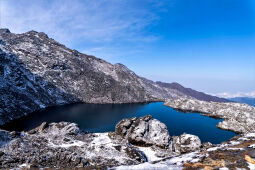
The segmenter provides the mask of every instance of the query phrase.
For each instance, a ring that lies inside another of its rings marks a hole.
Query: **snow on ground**
[[[161,159],[163,158],[160,158],[155,155],[157,153],[150,147],[138,147],[139,150],[143,152],[146,156],[149,162],[154,161],[156,161]]]
[[[198,151],[194,152],[193,152],[185,154],[178,156],[172,157],[174,158],[169,158],[168,160],[155,163],[148,162],[136,165],[128,166],[123,166],[115,167],[116,170],[129,170],[133,169],[146,170],[182,170],[183,168],[184,163],[188,162],[195,163],[199,161],[204,155],[200,154],[198,156]],[[141,148],[144,149],[147,153],[151,154],[152,152],[147,149]]]
[[[226,167],[221,167],[223,168],[219,168],[219,170],[230,170]]]
[[[182,170],[182,167],[174,165],[168,165],[160,163],[153,164],[148,162],[140,164],[136,165],[126,166],[121,166],[114,168],[117,170]]]
[[[69,143],[64,143],[57,145],[51,142],[50,141],[48,145],[52,147],[60,147],[67,148],[73,146],[78,146],[79,147],[85,144],[84,142],[80,141],[73,141]]]
[[[214,147],[207,149],[208,152],[217,150],[221,148],[222,147]]]
[[[166,161],[168,163],[166,164],[171,164],[181,166],[184,164],[182,163],[188,162],[195,163],[199,161],[201,157],[205,156],[197,153],[199,152],[197,151],[195,152],[193,152],[189,153],[174,157]]]
[[[230,141],[230,144],[233,145],[237,145],[241,143],[242,142],[236,141]]]
[[[248,167],[252,170],[254,170],[255,168],[255,164],[254,164],[247,162],[249,166]]]
[[[244,136],[247,137],[255,137],[255,133],[248,133]]]
[[[253,144],[248,147],[253,148],[255,149],[255,144]]]

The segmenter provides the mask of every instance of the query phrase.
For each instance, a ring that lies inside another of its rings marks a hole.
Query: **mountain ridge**
[[[178,83],[177,82],[169,83],[165,83],[160,81],[156,81],[156,83],[163,87],[172,88],[170,89],[175,89],[184,93],[190,96],[191,96],[196,99],[206,101],[213,101],[224,102],[228,102],[230,101],[224,98],[221,98],[214,96],[206,94],[202,92],[197,91],[190,88],[186,88]]]
[[[76,50],[70,49],[49,37],[45,33],[33,31],[29,31],[21,34],[16,34],[12,33],[7,29],[0,29],[0,69],[2,75],[0,79],[0,124],[3,124],[14,119],[18,118],[35,111],[51,106],[80,102],[93,103],[131,103],[142,102],[163,101],[167,99],[188,98],[194,98],[177,89],[161,86],[157,83],[139,76],[122,64],[118,63],[114,65],[106,61],[93,56],[81,53]],[[219,102],[222,99],[218,98]]]

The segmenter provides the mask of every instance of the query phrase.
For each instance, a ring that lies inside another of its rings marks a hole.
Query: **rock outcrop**
[[[132,103],[136,102],[161,101],[168,99],[175,99],[181,97],[187,98],[192,97],[177,89],[162,86],[150,80],[140,77],[130,70],[125,66],[121,64],[111,64],[105,61],[90,55],[83,54],[75,50],[70,49],[50,38],[44,33],[34,31],[30,31],[22,34],[16,34],[12,33],[7,29],[0,29],[0,125],[38,110],[51,106],[80,102],[95,103]]]
[[[210,102],[202,101],[194,99],[185,99],[181,98],[181,99],[174,100],[170,100],[166,101],[164,105],[169,106],[175,109],[185,112],[194,112],[201,113],[206,116],[214,117],[224,119],[224,120],[217,125],[220,128],[238,133],[245,133],[254,132],[255,130],[255,107],[253,107],[247,104],[245,104],[229,102],[222,103],[218,102]]]
[[[21,165],[37,167],[63,168],[86,167],[92,168],[109,167],[120,165],[138,164],[146,161],[146,158],[143,153],[127,143],[121,143],[120,141],[109,138],[108,133],[104,133],[86,134],[80,131],[76,124],[64,122],[52,123],[47,126],[42,125],[42,126],[28,132],[24,132],[8,141],[6,139],[4,144],[0,148],[0,169],[11,168],[17,168]]]
[[[150,146],[155,145],[164,148],[169,146],[170,137],[168,133],[168,131],[166,125],[156,119],[154,119],[150,116],[143,116],[145,117],[126,119],[124,119],[117,124],[116,127],[115,134],[120,136],[126,139],[132,144],[140,146]]]
[[[172,141],[173,145],[174,151],[180,153],[185,153],[194,151],[199,150],[201,146],[201,142],[198,136],[187,134],[185,133],[179,136],[173,136],[173,143]]]
[[[163,159],[167,157],[181,154],[178,152],[174,152],[172,149],[176,150],[180,148],[178,144],[171,140],[165,125],[150,116],[138,118],[124,119],[116,125],[116,131],[107,133],[85,133],[81,131],[75,123],[59,122],[61,123],[43,123],[38,127],[27,132],[16,133],[16,135],[10,135],[15,132],[0,131],[0,161],[0,168],[15,168],[23,166],[29,166],[41,168],[47,167],[52,168],[72,168],[76,167],[99,168],[103,168],[124,165],[129,165],[140,164],[146,162],[150,162]],[[197,142],[196,140],[189,140],[188,145],[181,143],[184,145],[196,146]],[[192,151],[192,149],[186,149],[186,152]],[[181,139],[185,138],[182,134]],[[176,146],[179,148],[172,148]],[[193,138],[197,138],[191,135]]]

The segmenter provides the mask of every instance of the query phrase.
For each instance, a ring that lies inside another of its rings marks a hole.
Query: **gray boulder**
[[[165,124],[161,122],[156,119],[154,119],[150,116],[143,116],[145,117],[126,119],[124,119],[117,124],[115,130],[115,134],[119,135],[123,138],[127,139],[129,143],[140,146],[151,146],[153,145],[158,146],[163,148],[168,146],[169,145],[170,137],[168,130]]]
[[[172,141],[173,150],[178,153],[184,153],[191,152],[197,150],[201,147],[201,141],[198,136],[193,135],[184,133],[180,136],[173,136],[173,143]]]

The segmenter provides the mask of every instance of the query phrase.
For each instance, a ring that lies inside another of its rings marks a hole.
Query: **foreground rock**
[[[14,138],[1,147],[0,150],[1,155],[0,158],[0,168],[16,168],[23,164],[31,166],[43,167],[60,168],[86,167],[97,168],[108,166],[109,167],[119,165],[126,165],[142,163],[146,161],[146,157],[141,152],[131,145],[109,138],[108,133],[94,134],[85,134],[73,123],[61,122],[59,123],[51,123],[45,128],[41,130],[38,128],[28,132],[21,133],[21,135]]]
[[[181,98],[183,99],[171,100],[166,101],[164,105],[169,106],[175,109],[185,112],[196,112],[201,113],[204,115],[212,117],[220,118],[225,119],[217,125],[220,128],[227,130],[233,131],[239,133],[243,133],[254,132],[255,130],[255,107],[253,107],[247,104],[236,103],[228,102],[224,103],[214,102],[210,102],[202,101],[194,99],[185,99]]]
[[[129,143],[140,146],[150,146],[155,145],[164,148],[169,146],[170,137],[168,133],[168,131],[166,125],[155,119],[154,119],[150,116],[143,116],[145,117],[138,118],[124,119],[117,124],[116,127],[115,134],[120,136],[128,140]]]
[[[35,31],[31,31],[21,34],[16,34],[12,33],[7,29],[0,29],[0,121],[0,125],[35,111],[51,106],[78,102],[95,103],[128,103],[154,101],[162,101],[166,99],[175,99],[181,97],[191,97],[216,101],[224,101],[223,99],[212,97],[208,95],[200,93],[197,95],[194,91],[190,92],[182,89],[176,88],[176,83],[172,86],[167,86],[148,80],[137,75],[122,64],[111,64],[105,61],[90,55],[83,54],[75,50],[70,49],[50,38],[44,33],[40,33]]]
[[[185,153],[194,151],[200,149],[201,145],[201,141],[200,140],[197,136],[194,135],[186,134],[185,133],[180,136],[174,136],[173,139],[173,147],[175,150],[173,151],[180,153]]]
[[[36,166],[39,168],[47,167],[54,168],[72,168],[76,167],[101,168],[125,165],[133,165],[161,160],[171,156],[178,155],[184,151],[187,152],[193,151],[199,148],[202,144],[198,145],[197,141],[191,140],[188,142],[182,142],[188,139],[186,133],[180,137],[181,143],[173,141],[168,133],[166,126],[162,123],[150,116],[146,116],[139,118],[124,119],[116,125],[116,131],[108,133],[89,133],[87,134],[81,131],[76,124],[64,122],[48,124],[44,123],[38,127],[27,132],[16,133],[16,135],[11,135],[15,132],[0,131],[0,138],[1,142],[0,149],[0,168],[16,168],[22,165],[27,166]],[[197,138],[191,134],[190,136]]]

